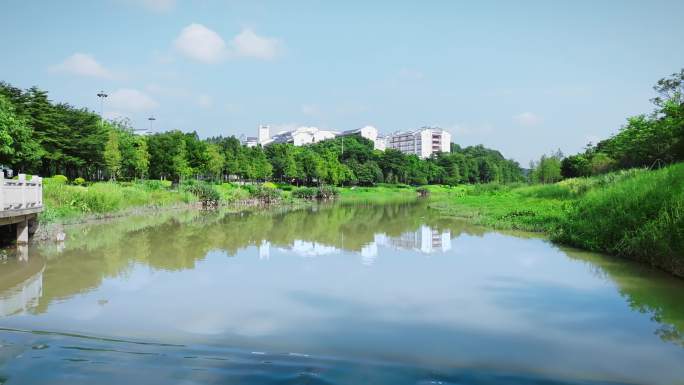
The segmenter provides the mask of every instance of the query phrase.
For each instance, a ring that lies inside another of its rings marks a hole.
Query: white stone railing
[[[5,179],[1,171],[0,173],[0,211],[22,210],[36,208],[42,208],[43,204],[42,189],[43,185],[41,177],[34,176],[28,181],[25,174],[19,174],[17,179]]]

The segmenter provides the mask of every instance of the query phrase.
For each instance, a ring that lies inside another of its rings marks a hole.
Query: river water
[[[37,245],[0,258],[0,384],[563,384],[684,384],[684,281],[635,263],[557,246],[541,238],[474,227],[462,221],[440,217],[423,202],[401,204],[324,206],[292,211],[277,210],[230,213],[169,212],[68,228],[66,243]]]

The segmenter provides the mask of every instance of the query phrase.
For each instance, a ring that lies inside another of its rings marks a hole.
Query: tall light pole
[[[156,119],[155,117],[151,116],[147,119],[150,121],[150,127],[149,132],[151,135],[152,131],[153,123]]]
[[[106,98],[109,96],[105,92],[101,90],[97,95],[97,96],[100,100],[101,107],[100,111],[101,121],[102,128],[104,124],[103,108],[103,104],[105,99]]]

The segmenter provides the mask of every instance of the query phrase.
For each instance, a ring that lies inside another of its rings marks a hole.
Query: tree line
[[[19,172],[49,176],[60,174],[72,179],[79,177],[89,180],[145,178],[177,180],[195,177],[214,180],[236,179],[258,181],[270,180],[300,184],[369,185],[382,182],[416,184],[449,184],[499,182],[504,183],[524,180],[523,173],[517,162],[505,158],[497,151],[478,146],[462,148],[453,144],[449,153],[438,153],[426,160],[391,149],[383,151],[374,150],[372,142],[358,136],[347,136],[299,147],[286,143],[252,147],[243,146],[235,136],[200,139],[196,132],[187,133],[173,130],[146,136],[137,135],[128,120],[104,120],[93,111],[50,101],[47,92],[36,87],[24,90],[0,82],[0,163]]]
[[[566,178],[591,176],[618,170],[638,167],[659,168],[684,160],[684,68],[678,72],[659,80],[654,87],[657,96],[651,100],[656,108],[650,113],[628,118],[627,123],[614,135],[595,144],[589,143],[583,152],[566,157],[559,151],[550,155],[544,155],[539,161],[532,164],[530,178],[533,182],[550,183]]]

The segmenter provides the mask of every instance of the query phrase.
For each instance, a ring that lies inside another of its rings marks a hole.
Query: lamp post
[[[103,109],[103,105],[105,98],[109,97],[108,96],[105,92],[101,90],[97,95],[97,96],[100,100],[101,108],[100,110],[101,122],[102,127],[104,124]]]
[[[151,116],[147,119],[150,121],[150,127],[149,132],[151,135],[152,131],[153,123],[156,119],[155,117]]]

